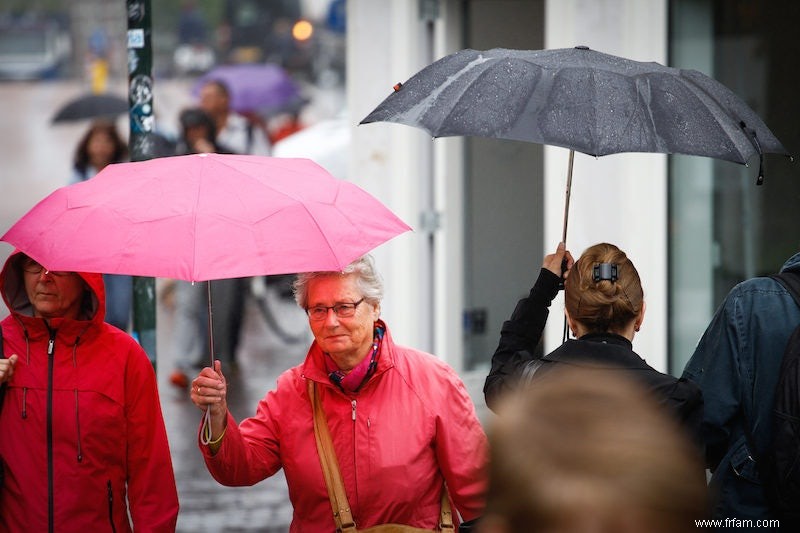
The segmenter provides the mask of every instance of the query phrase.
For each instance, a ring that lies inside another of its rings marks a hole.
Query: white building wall
[[[348,108],[350,121],[353,125],[349,179],[378,198],[416,230],[419,217],[417,202],[420,186],[415,163],[415,137],[411,129],[389,124],[356,125],[390,93],[398,76],[408,76],[415,71],[418,49],[414,16],[409,7],[411,3],[382,0],[352,0],[347,3],[347,58]],[[412,288],[420,284],[418,237],[417,231],[399,236],[373,251],[386,285],[382,314],[398,340],[413,344],[421,335],[420,326],[409,311],[418,307],[419,295]]]
[[[663,371],[667,370],[667,308],[668,298],[667,157],[659,154],[620,154],[597,158],[575,153],[571,201],[568,223],[567,245],[575,257],[592,244],[604,241],[616,244],[626,252],[637,267],[645,289],[646,315],[641,331],[634,340],[634,349],[656,368]],[[668,0],[548,0],[546,5],[545,48],[563,48],[585,45],[592,49],[641,61],[655,61],[666,64],[668,48]],[[562,236],[565,190],[569,150],[547,146],[545,153],[545,244],[554,249]],[[563,319],[551,320],[547,324],[545,351],[550,351],[562,342]],[[563,315],[563,298],[559,296],[551,309],[551,318]]]
[[[418,0],[349,0],[347,4],[348,28],[348,107],[353,130],[349,175],[354,182],[377,197],[414,228],[414,232],[398,237],[376,249],[374,255],[387,285],[382,314],[399,342],[433,352],[458,369],[461,364],[460,311],[462,307],[461,209],[462,209],[460,139],[433,140],[422,130],[395,124],[381,123],[355,126],[390,93],[395,82],[403,82],[432,61],[457,49],[459,24],[452,19],[458,15],[457,2],[441,2],[435,20],[422,17]]]

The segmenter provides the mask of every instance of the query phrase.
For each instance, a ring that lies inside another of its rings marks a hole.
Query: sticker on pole
[[[134,48],[143,48],[145,43],[144,30],[140,28],[141,29],[129,29],[127,33],[127,46],[129,49]]]

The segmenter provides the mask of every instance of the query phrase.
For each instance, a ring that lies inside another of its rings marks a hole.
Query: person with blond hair
[[[646,308],[641,280],[633,263],[623,251],[613,244],[601,243],[590,246],[576,262],[561,242],[555,253],[545,257],[538,279],[527,297],[520,300],[509,320],[503,324],[500,341],[492,359],[491,370],[485,381],[484,392],[487,405],[494,409],[500,397],[523,382],[543,380],[553,368],[564,365],[583,367],[609,373],[624,373],[643,383],[681,422],[697,445],[701,449],[702,393],[694,383],[662,373],[651,367],[633,349],[633,341],[643,322]],[[549,313],[548,307],[557,293],[563,278],[565,295],[565,313],[570,330],[576,338],[568,340],[551,353],[540,357],[536,351]],[[567,268],[562,275],[562,261]]]
[[[707,493],[702,461],[673,418],[669,417],[642,385],[626,375],[595,371],[563,365],[534,386],[523,386],[498,402],[498,416],[489,424],[490,454],[489,488],[486,511],[478,526],[479,533],[542,532],[552,533],[565,532],[664,533],[694,531],[707,516]]]

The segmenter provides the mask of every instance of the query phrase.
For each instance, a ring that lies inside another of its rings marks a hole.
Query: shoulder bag
[[[317,448],[333,512],[337,533],[421,533],[432,531],[399,524],[384,524],[364,529],[357,529],[349,505],[325,415],[316,392],[316,383],[308,378],[307,383],[308,393],[312,405],[314,430]],[[451,509],[447,493],[443,486],[442,495],[440,518],[436,531],[454,531]]]

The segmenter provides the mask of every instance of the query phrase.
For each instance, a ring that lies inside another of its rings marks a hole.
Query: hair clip
[[[598,282],[602,280],[609,280],[614,283],[618,278],[618,268],[617,264],[607,263],[594,264],[593,271],[593,281]]]

